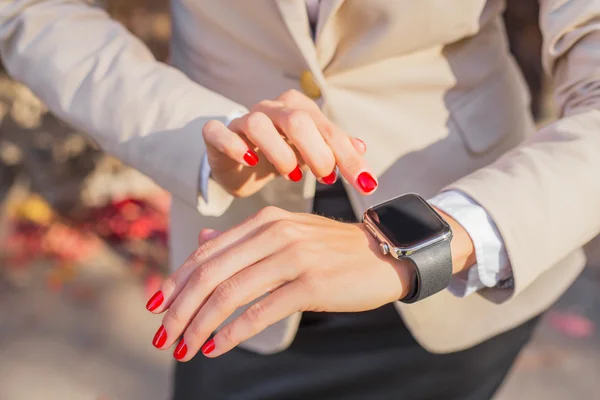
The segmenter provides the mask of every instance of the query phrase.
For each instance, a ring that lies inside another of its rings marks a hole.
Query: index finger
[[[188,257],[186,261],[163,282],[160,288],[151,298],[148,302],[146,308],[151,312],[159,314],[167,310],[182,290],[198,266],[217,256],[222,252],[227,250],[233,245],[242,241],[255,230],[268,223],[283,219],[291,215],[289,212],[275,207],[268,207],[263,209],[245,221],[225,232],[216,235],[203,243]],[[210,235],[207,231],[205,234]]]
[[[378,183],[362,155],[357,151],[350,137],[339,128],[329,121],[323,116],[324,120],[316,124],[325,141],[329,146],[334,154],[338,167],[342,176],[358,190],[364,194],[371,194],[377,189]]]
[[[348,134],[338,127],[326,117],[316,103],[298,91],[290,90],[281,95],[278,100],[282,102],[288,107],[305,110],[313,120],[323,138],[333,152],[337,165],[342,176],[356,188],[360,192],[364,194],[372,194],[377,188],[378,184],[377,180],[362,156],[357,150],[352,138]]]

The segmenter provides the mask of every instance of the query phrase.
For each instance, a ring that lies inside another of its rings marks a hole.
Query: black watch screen
[[[449,226],[420,196],[413,194],[407,194],[376,206],[367,211],[367,214],[381,232],[391,241],[390,245],[400,248],[412,248],[419,245],[436,239],[446,234],[451,230]]]

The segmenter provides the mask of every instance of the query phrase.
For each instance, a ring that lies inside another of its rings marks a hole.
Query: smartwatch
[[[452,275],[452,259],[450,242],[452,238],[452,231],[450,225],[419,195],[409,193],[370,208],[364,214],[363,221],[367,229],[379,242],[381,252],[400,260],[408,260],[414,265],[415,271],[413,285],[409,294],[401,301],[405,303],[414,303],[445,289],[449,285]]]

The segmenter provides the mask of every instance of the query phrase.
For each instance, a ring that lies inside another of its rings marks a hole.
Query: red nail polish
[[[321,178],[321,181],[326,184],[329,185],[331,185],[335,183],[337,179],[337,174],[335,170],[331,173],[331,174],[325,177]]]
[[[291,181],[297,182],[301,180],[303,176],[302,170],[301,170],[299,164],[288,176]]]
[[[369,193],[373,191],[377,188],[378,185],[376,180],[374,179],[372,175],[367,172],[363,172],[357,177],[357,182],[359,186],[365,193]]]
[[[173,353],[175,359],[180,360],[184,358],[187,353],[188,348],[183,338],[182,338]]]
[[[162,348],[166,342],[167,338],[167,333],[164,327],[161,324],[161,326],[156,333],[152,342],[153,346],[157,348]]]
[[[211,353],[215,348],[215,344],[214,339],[211,339],[203,345],[201,349],[202,353],[206,355]]]
[[[148,311],[153,311],[157,309],[163,302],[164,301],[164,297],[162,291],[158,291],[153,295],[147,303],[146,307]]]
[[[245,154],[243,158],[244,158],[244,160],[248,165],[253,166],[257,165],[259,159],[256,153],[252,150],[248,150]]]

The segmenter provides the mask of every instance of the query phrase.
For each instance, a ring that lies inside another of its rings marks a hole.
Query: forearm
[[[510,257],[514,278],[516,294],[534,282],[537,278],[594,237],[600,230],[598,207],[600,203],[600,190],[598,149],[600,149],[600,85],[598,81],[600,32],[595,32],[563,42],[577,45],[552,53],[564,55],[553,66],[557,98],[561,112],[561,119],[542,128],[526,142],[491,165],[475,172],[450,185],[445,189],[461,191],[482,205],[494,220],[502,236]]]
[[[205,122],[212,118],[223,118],[239,106],[233,102],[194,83],[178,70],[156,61],[146,46],[100,8],[91,6],[88,1],[34,0],[0,0],[0,53],[9,73],[32,89],[57,116],[88,133],[106,150],[154,179],[157,183],[192,205],[196,207],[198,191],[198,173],[204,150],[201,129]]]

